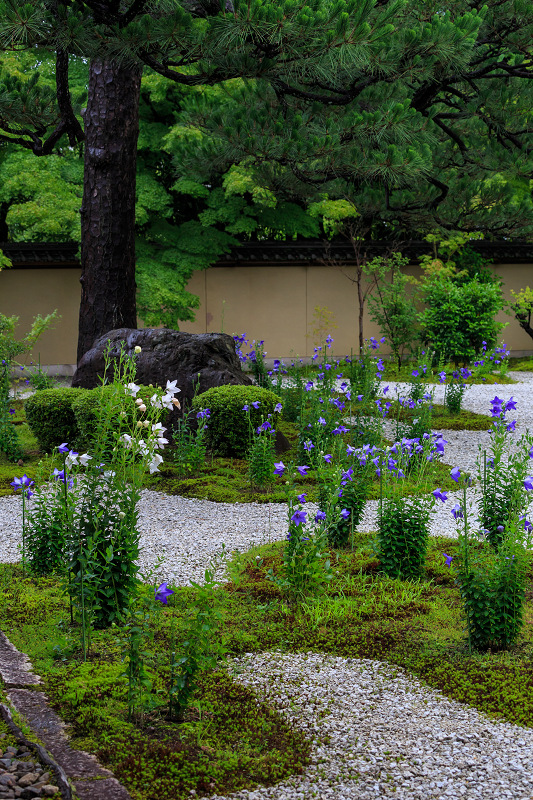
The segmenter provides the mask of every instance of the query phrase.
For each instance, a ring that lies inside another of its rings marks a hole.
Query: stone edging
[[[27,656],[18,650],[0,630],[0,679],[4,682],[8,703],[25,721],[33,734],[42,744],[30,741],[15,723],[9,706],[0,702],[0,713],[15,737],[37,754],[42,762],[53,768],[63,800],[114,800],[132,800],[130,795],[109,770],[102,767],[94,755],[71,748],[65,733],[65,725],[49,705],[44,693],[33,688],[42,682],[32,671],[32,666]]]
[[[0,701],[0,715],[17,740],[34,751],[37,755],[40,761],[53,769],[56,779],[56,783],[60,790],[63,800],[73,800],[72,789],[64,770],[61,767],[49,754],[41,745],[28,739],[23,732],[14,721],[12,715],[10,708],[5,704]]]

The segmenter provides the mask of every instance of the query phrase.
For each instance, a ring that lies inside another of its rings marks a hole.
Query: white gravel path
[[[394,667],[372,660],[338,658],[317,653],[285,654],[274,653],[247,654],[229,663],[241,683],[253,689],[294,723],[312,742],[312,762],[302,776],[295,776],[272,787],[262,787],[229,795],[236,800],[323,800],[379,800],[384,797],[399,800],[503,800],[530,800],[533,796],[533,731],[505,722],[496,722],[471,707],[450,700]],[[224,800],[219,794],[209,800]]]

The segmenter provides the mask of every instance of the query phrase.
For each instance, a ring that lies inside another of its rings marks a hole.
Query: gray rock
[[[244,373],[235,350],[235,343],[230,335],[221,333],[193,334],[165,329],[133,329],[123,328],[110,331],[96,340],[91,348],[80,361],[72,382],[72,387],[93,388],[100,384],[100,378],[104,373],[104,352],[111,341],[110,355],[112,362],[117,361],[122,342],[126,353],[132,354],[137,346],[142,350],[136,357],[136,382],[140,384],[166,386],[167,380],[176,381],[181,391],[178,399],[189,406],[194,394],[196,385],[199,393],[211,388],[227,384],[252,385],[252,379]],[[171,412],[170,417],[177,417],[176,412]]]

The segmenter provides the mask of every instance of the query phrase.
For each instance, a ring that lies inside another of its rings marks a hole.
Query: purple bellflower
[[[168,597],[173,594],[174,594],[173,590],[170,590],[166,582],[163,582],[155,591],[155,599],[165,605],[168,605]]]
[[[300,510],[296,510],[291,517],[291,521],[297,526],[301,524],[305,524],[307,515],[307,512]]]

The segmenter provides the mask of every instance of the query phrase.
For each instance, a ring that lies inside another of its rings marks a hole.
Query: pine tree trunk
[[[93,60],[90,65],[87,107],[85,114],[85,137],[84,184],[81,214],[81,279],[82,291],[79,322],[78,361],[98,337],[110,330],[121,327],[137,328],[135,269],[135,201],[136,167],[141,69],[123,67],[106,60]]]

